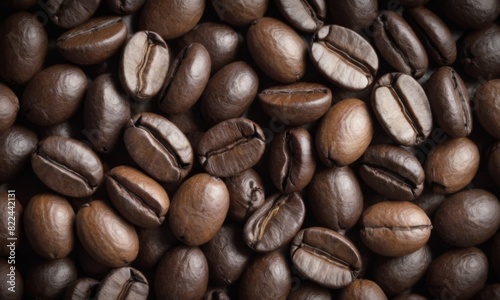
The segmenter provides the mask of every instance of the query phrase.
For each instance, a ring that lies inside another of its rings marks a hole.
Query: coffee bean
[[[181,243],[174,237],[167,222],[165,222],[160,226],[148,229],[136,227],[136,228],[139,239],[139,253],[136,260],[134,260],[134,265],[146,268],[150,268],[157,265],[157,264],[166,252]]]
[[[500,15],[500,2],[493,0],[476,1],[470,0],[444,0],[439,3],[443,9],[442,12],[445,16],[460,26],[467,29],[478,29],[483,27],[487,24],[494,21]]]
[[[474,102],[476,106],[476,115],[483,128],[492,136],[496,139],[500,139],[500,118],[499,120],[500,112],[500,79],[496,79],[483,83],[481,86],[476,92],[474,98]]]
[[[374,282],[370,280],[364,279],[354,279],[350,284],[343,288],[339,296],[339,300],[361,299],[382,300],[386,300],[388,299],[380,287]]]
[[[73,28],[83,23],[91,18],[98,8],[101,0],[84,0],[76,2],[69,2],[58,0],[49,0],[44,3],[44,9],[48,14],[52,22],[58,26],[65,29]]]
[[[105,1],[108,7],[116,14],[123,15],[127,15],[132,14],[138,11],[146,2],[146,0],[129,0],[125,1],[121,0],[107,0]]]
[[[243,0],[239,1],[227,0],[212,0],[211,2],[220,20],[232,25],[239,26],[244,26],[249,25],[253,21],[263,17],[268,7],[269,0]]]
[[[373,109],[381,125],[388,135],[396,142],[402,145],[411,146],[419,144],[426,140],[429,136],[433,126],[431,108],[427,97],[424,90],[416,80],[406,74],[400,73],[390,73],[381,77],[374,86],[371,97]]]
[[[361,268],[361,258],[357,249],[350,240],[337,232],[329,229],[318,227],[312,227],[301,230],[293,240],[290,249],[290,253],[293,264],[299,273],[306,278],[328,288],[332,288],[336,289],[344,287],[357,278]]]
[[[78,279],[71,285],[66,288],[64,300],[78,300],[95,299],[97,290],[99,286],[100,282],[92,278],[83,277]]]
[[[0,219],[0,255],[3,257],[8,257],[10,254],[10,250],[8,246],[10,242],[9,238],[14,238],[19,240],[23,231],[22,224],[23,226],[23,217],[24,211],[23,206],[17,198],[13,201],[8,199],[8,193],[3,191],[0,194],[0,209],[4,209],[6,217]],[[14,220],[8,217],[9,214],[16,217]],[[0,296],[3,290],[0,283]],[[9,229],[13,229],[13,228],[10,226],[14,226],[14,231]],[[2,260],[0,260],[0,268],[1,264]]]
[[[436,211],[445,199],[447,197],[443,194],[437,193],[433,191],[431,187],[425,185],[422,194],[411,202],[415,204],[424,210],[428,216],[433,216]]]
[[[479,30],[467,33],[459,45],[458,50],[461,65],[467,74],[472,77],[484,80],[488,80],[500,77],[500,26],[493,23],[485,26]]]
[[[149,290],[148,281],[140,271],[130,267],[122,267],[111,271],[102,281],[98,289],[96,296],[96,300],[115,299],[132,299],[143,300],[147,299]]]
[[[278,0],[276,3],[281,13],[293,27],[301,31],[306,32],[313,33],[323,25],[323,21],[326,17],[327,11],[327,6],[325,0],[311,0],[307,1],[295,0]]]
[[[429,298],[422,296],[418,294],[408,293],[410,294],[402,294],[397,296],[391,299],[396,300],[428,300]]]
[[[497,186],[500,186],[500,142],[496,142],[491,148],[491,154],[489,155],[488,164],[488,170],[491,177],[493,179]]]
[[[289,300],[317,299],[318,300],[332,300],[332,296],[329,289],[326,288],[312,282],[306,281],[301,281],[297,288],[292,288],[288,297]]]
[[[361,36],[352,30],[336,25],[329,25],[321,28],[315,35],[312,40],[310,47],[311,56],[315,66],[325,77],[333,83],[347,90],[354,91],[362,90],[368,87],[373,81],[378,69],[378,58],[376,52],[369,43]]]
[[[62,297],[66,288],[72,284],[77,278],[77,270],[73,260],[67,258],[43,261],[42,261],[30,267],[25,278],[26,286],[25,290],[30,297],[37,299],[58,299]]]
[[[224,179],[224,181],[228,189],[230,196],[230,205],[228,213],[228,216],[237,221],[244,221],[257,209],[264,203],[265,197],[265,192],[262,179],[256,171],[252,169],[247,170],[235,175]]]
[[[376,0],[353,0],[351,1],[329,1],[330,12],[336,25],[337,24],[355,31],[360,34],[368,33],[368,29],[375,19],[378,11],[378,4]]]
[[[0,115],[0,135],[7,131],[14,123],[16,119],[20,107],[19,105],[19,101],[17,97],[11,89],[6,85],[0,83],[0,109],[2,112]]]
[[[29,165],[30,156],[35,150],[38,141],[36,133],[29,129],[18,125],[14,125],[0,136],[0,163],[2,167],[0,170],[0,182],[8,182],[19,176],[24,169]]]
[[[497,284],[486,285],[479,293],[478,292],[474,298],[474,300],[484,300],[495,299],[500,297],[500,284],[496,283]]]

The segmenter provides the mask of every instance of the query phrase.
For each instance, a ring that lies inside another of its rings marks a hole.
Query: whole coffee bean
[[[113,56],[121,47],[127,38],[127,28],[121,17],[101,17],[90,20],[85,23],[62,34],[57,40],[57,48],[62,55],[68,60],[74,63],[84,65],[101,63]]]
[[[236,61],[241,42],[237,32],[232,28],[224,24],[209,22],[205,22],[194,27],[191,31],[184,35],[179,40],[179,44],[181,47],[185,47],[193,43],[199,43],[203,45],[209,53],[211,61],[211,73],[213,74],[229,63]]]
[[[155,286],[156,294],[158,299],[179,299],[194,300],[202,298],[208,285],[209,277],[209,269],[207,261],[202,251],[198,247],[179,246],[168,252],[165,255],[157,267],[155,279]]]
[[[300,31],[313,33],[323,25],[323,20],[326,18],[327,10],[326,0],[312,0],[308,1],[294,0],[277,0],[276,3],[281,13],[291,25]]]
[[[151,113],[143,113],[133,116],[126,126],[124,136],[124,141],[128,152],[135,162],[151,176],[161,182],[180,182],[191,170],[193,163],[193,153],[191,145],[183,133],[172,123],[162,116]]]
[[[443,66],[452,64],[455,62],[457,55],[456,43],[450,30],[444,22],[438,16],[428,9],[423,6],[419,6],[409,9],[405,9],[403,15],[405,19],[409,24],[420,39],[428,54],[434,61]]]
[[[17,117],[18,112],[20,107],[19,106],[19,101],[17,97],[11,89],[6,85],[0,83],[0,134],[6,132],[14,123]]]
[[[321,118],[331,106],[332,98],[332,93],[330,89],[323,85],[316,83],[311,83],[299,82],[284,86],[277,86],[266,89],[259,93],[258,96],[261,106],[267,115],[273,119],[285,125],[294,126],[302,125],[313,122]]]
[[[35,150],[38,141],[36,133],[29,129],[18,125],[13,125],[4,133],[0,137],[0,164],[3,168],[0,168],[0,182],[8,182],[20,175],[23,170],[29,165],[30,156]]]
[[[374,282],[370,280],[364,279],[356,279],[348,285],[342,289],[338,299],[343,300],[365,299],[376,300],[387,300],[387,297],[379,286]]]
[[[148,281],[140,271],[130,267],[122,267],[111,271],[102,281],[98,289],[96,296],[97,300],[115,299],[132,300],[132,299],[143,300],[147,299],[149,290]]]
[[[487,24],[494,21],[500,15],[500,2],[493,0],[476,1],[472,0],[444,0],[439,3],[442,9],[442,13],[448,18],[463,28],[468,29],[478,29],[483,27]]]
[[[22,224],[23,226],[23,218],[24,212],[23,207],[20,201],[16,198],[12,201],[13,193],[6,191],[2,191],[0,194],[0,211],[2,211],[0,222],[0,256],[5,257],[9,257],[11,250],[8,246],[10,242],[9,238],[14,238],[18,240],[20,239],[23,231]],[[0,291],[2,286],[0,283]]]
[[[201,111],[205,119],[214,124],[230,119],[240,117],[250,106],[256,96],[258,91],[259,81],[258,75],[248,63],[242,61],[238,61],[227,65],[221,69],[210,78],[201,98]]]
[[[66,288],[72,284],[77,280],[77,270],[73,261],[68,258],[64,258],[60,259],[43,261],[31,266],[27,273],[25,280],[26,284],[25,289],[28,295],[36,299],[58,299],[62,297]]]
[[[445,200],[438,209],[433,220],[434,227],[442,240],[451,245],[459,247],[468,247],[480,244],[490,239],[500,227],[500,203],[494,195],[482,189],[474,189],[457,193]]]
[[[394,257],[406,255],[414,252],[423,247],[429,239],[432,227],[431,222],[423,210],[414,204],[406,201],[384,201],[376,204],[368,208],[363,214],[361,220],[361,237],[363,242],[369,249],[378,254],[384,256]]]
[[[26,12],[20,12],[12,15],[7,18],[1,23],[0,28],[0,55],[3,59],[0,71],[0,76],[9,83],[14,84],[23,84],[27,82],[36,74],[42,70],[48,50],[48,38],[47,33],[42,24],[37,20],[36,16]]]
[[[78,124],[75,120],[69,120],[62,123],[47,127],[42,127],[38,132],[40,139],[42,139],[53,135],[58,136],[78,138],[80,137],[80,133],[84,133],[81,128],[80,128],[82,124]]]
[[[165,81],[170,60],[168,46],[161,37],[157,33],[150,31],[139,31],[131,37],[124,48],[120,64],[119,74],[122,85],[129,95],[138,101],[145,101],[151,99],[159,93]]]
[[[384,10],[379,13],[373,24],[374,41],[376,46],[380,53],[391,66],[398,71],[413,76],[411,77],[420,78],[425,74],[428,66],[428,57],[423,46],[407,22],[398,14],[392,11]]]
[[[449,194],[457,192],[469,184],[475,175],[479,166],[480,154],[476,145],[470,140],[466,138],[450,139],[441,144],[439,144],[430,152],[424,165],[425,176],[427,182],[435,192]]]
[[[157,265],[157,264],[166,252],[176,246],[180,243],[174,236],[169,227],[167,222],[165,222],[160,226],[148,229],[140,228],[136,228],[139,239],[139,253],[136,260],[134,261],[134,265],[146,268],[151,268]]]
[[[62,0],[48,0],[44,5],[44,9],[48,14],[52,22],[62,28],[69,29],[77,26],[83,23],[91,18],[98,8],[101,0],[85,0],[74,2],[73,1],[69,2]]]
[[[432,130],[433,124],[430,104],[424,90],[417,81],[408,75],[401,73],[390,73],[381,77],[374,86],[371,97],[373,109],[381,125],[387,134],[396,142],[401,145],[410,146],[420,144],[428,138]]]
[[[361,257],[355,245],[347,238],[333,230],[319,227],[312,227],[301,230],[293,240],[290,247],[292,263],[299,273],[306,278],[328,288],[338,289],[346,286],[356,279],[361,269]]]
[[[84,98],[88,83],[85,73],[79,68],[75,66],[66,64],[59,64],[47,68],[35,75],[30,81],[24,90],[21,102],[22,111],[29,121],[40,126],[49,126],[61,123],[71,118],[77,110],[81,102]]]
[[[500,139],[500,124],[499,120],[500,112],[500,79],[496,79],[483,83],[481,86],[476,92],[474,98],[474,102],[476,106],[476,115],[483,128],[492,136],[496,139]]]
[[[232,25],[239,26],[244,26],[248,25],[253,21],[263,17],[268,7],[269,0],[243,0],[239,1],[227,0],[212,0],[211,2],[220,20]]]
[[[143,173],[133,168],[126,166],[119,166],[112,169],[108,174],[106,179],[106,183],[108,194],[114,206],[127,220],[136,225],[145,228],[155,227],[161,225],[169,208],[170,202],[169,197],[161,185]]]
[[[488,273],[488,260],[482,251],[474,247],[451,250],[445,253],[433,260],[426,272],[426,281],[429,292],[435,297],[445,299],[455,299],[459,300],[466,299],[470,299],[479,291],[483,288],[486,282]]]
[[[227,214],[229,207],[229,193],[225,185],[222,180],[204,173],[199,173],[189,178],[179,187],[172,200],[169,215],[169,222],[171,230],[175,237],[187,245],[194,246],[204,244],[213,238],[221,227]]]
[[[146,30],[156,32],[165,40],[173,39],[181,36],[188,32],[197,24],[201,17],[205,8],[205,0],[170,0],[166,1],[160,0],[151,0],[146,2],[140,13],[139,22],[139,26],[142,30]]]
[[[36,150],[31,157],[31,164],[34,172],[41,181],[53,190],[63,195],[71,197],[84,197],[92,195],[96,190],[100,184],[103,178],[103,166],[98,156],[86,145],[79,141],[69,138],[57,136],[52,136],[44,139],[38,143]]]
[[[472,130],[472,115],[468,91],[466,86],[459,74],[455,70],[450,67],[441,67],[433,73],[426,83],[426,91],[432,108],[432,112],[439,126],[444,130],[446,134],[452,137],[464,137],[469,135]]]
[[[255,62],[264,73],[276,81],[284,83],[291,83],[299,80],[304,76],[307,62],[306,55],[306,44],[296,32],[290,27],[284,23],[274,18],[265,17],[253,22],[248,31],[246,36],[249,50],[251,55]]]
[[[311,182],[308,188],[308,198],[312,212],[317,221],[321,225],[339,232],[344,232],[355,225],[362,213],[363,203],[363,193],[354,172],[347,166],[340,168],[330,168],[324,169],[316,173]]]
[[[41,256],[46,259],[56,259],[66,257],[73,249],[75,241],[74,226],[75,218],[75,214],[69,202],[64,198],[54,194],[38,194],[30,200],[24,212],[24,225],[26,236],[32,248]]]
[[[78,279],[71,285],[66,288],[64,300],[80,300],[95,299],[97,290],[99,286],[100,282],[92,278],[85,277]]]
[[[413,286],[424,276],[427,269],[432,260],[432,254],[430,249],[427,245],[412,253],[398,257],[378,257],[373,267],[374,273],[374,280],[382,289],[387,295],[393,295],[400,294],[409,289]]]
[[[207,172],[215,176],[226,177],[235,175],[254,166],[259,161],[263,154],[265,149],[265,137],[263,132],[259,125],[248,119],[242,118],[228,120],[218,124],[211,128],[204,134],[199,143],[198,156],[201,164]]]
[[[329,25],[321,28],[314,36],[311,42],[310,49],[311,56],[315,66],[328,80],[342,88],[352,91],[358,91],[367,88],[373,81],[379,67],[378,57],[375,51],[368,41],[354,31],[347,28],[336,25]]]
[[[236,175],[223,179],[228,189],[230,196],[230,205],[228,213],[228,216],[237,221],[244,221],[257,209],[264,203],[265,197],[265,193],[263,181],[257,172],[251,168]]]
[[[323,118],[316,134],[316,147],[320,161],[328,167],[337,166],[345,166],[357,160],[364,153],[371,141],[373,136],[373,125],[367,105],[359,99],[352,98],[340,101],[330,108]]]
[[[474,300],[483,300],[496,299],[500,298],[500,283],[495,283],[497,284],[491,284],[484,287],[474,298]]]
[[[280,251],[275,251],[265,255],[259,256],[252,261],[246,269],[240,281],[239,290],[239,299],[246,300],[260,299],[265,300],[286,300],[292,285],[291,270],[284,255]]]
[[[458,50],[461,64],[466,73],[470,76],[476,78],[481,78],[484,80],[494,79],[500,77],[500,25],[492,24],[484,26],[482,29],[466,34],[459,46]]]
[[[425,175],[422,166],[418,160],[412,153],[405,149],[400,147],[389,145],[375,145],[368,148],[364,154],[362,160],[362,164],[360,168],[360,175],[367,185],[376,191],[390,198],[401,200],[411,201],[420,195],[423,192]]]
[[[425,297],[418,294],[415,294],[411,293],[409,294],[405,294],[399,295],[391,299],[396,300],[429,300],[429,299]]]
[[[165,85],[159,97],[159,106],[162,111],[168,114],[176,114],[187,111],[196,103],[202,94],[209,80],[211,64],[210,55],[204,46],[198,43],[192,43],[184,48],[178,55],[170,67],[165,83]]]
[[[288,296],[288,300],[332,300],[332,296],[329,289],[316,284],[312,282],[301,280],[301,281],[297,288],[292,288]]]
[[[248,246],[255,251],[260,252],[271,252],[290,242],[295,236],[302,226],[305,216],[305,207],[301,196],[297,193],[289,194],[274,194],[267,198],[263,205],[254,212],[248,219],[244,227],[243,239]]]
[[[337,24],[355,31],[360,34],[365,33],[376,18],[378,10],[378,4],[376,0],[354,0],[352,1],[330,1],[328,2],[333,19],[335,24]]]
[[[22,276],[20,271],[15,269],[11,273],[11,265],[9,264],[7,259],[0,259],[0,270],[1,274],[7,274],[7,280],[3,280],[0,284],[0,298],[6,300],[22,300],[24,292],[24,285]],[[12,285],[7,281],[13,281],[15,285],[14,292],[12,290]]]
[[[489,157],[488,164],[488,170],[491,177],[493,179],[497,186],[500,186],[500,142],[496,142],[491,148],[491,153]]]
[[[123,15],[127,15],[132,14],[138,11],[146,2],[146,0],[129,0],[125,1],[119,0],[105,0],[106,3],[109,8],[116,14]]]
[[[139,250],[139,243],[137,234],[133,226],[120,217],[113,209],[104,202],[99,200],[95,200],[88,203],[84,204],[78,212],[76,218],[76,227],[78,236],[81,243],[90,256],[100,263],[109,267],[117,268],[127,265],[136,258]]]
[[[429,0],[399,0],[400,4],[406,7],[413,7],[422,6],[429,2]]]

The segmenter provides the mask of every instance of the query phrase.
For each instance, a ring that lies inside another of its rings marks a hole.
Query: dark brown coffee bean
[[[275,250],[291,241],[300,229],[303,223],[305,216],[305,207],[301,196],[296,192],[291,194],[275,194],[266,199],[263,205],[252,214],[248,219],[244,227],[243,239],[250,248],[258,252],[270,252]]]
[[[496,79],[483,83],[481,86],[476,92],[474,98],[474,102],[476,106],[476,115],[483,128],[492,136],[496,139],[500,139],[500,79]]]
[[[193,300],[202,298],[208,285],[209,277],[209,267],[203,252],[197,247],[180,246],[168,252],[165,255],[157,267],[155,279],[155,288],[157,299],[191,299]]]
[[[112,270],[102,281],[97,292],[96,297],[97,300],[115,299],[132,300],[132,299],[143,300],[147,299],[149,290],[148,281],[140,271],[130,267],[123,267],[121,268]]]
[[[191,145],[183,133],[172,123],[162,116],[151,113],[142,113],[133,116],[126,127],[124,135],[124,141],[128,152],[135,162],[151,176],[162,182],[180,182],[191,170],[193,163],[193,153]]]
[[[187,111],[196,103],[202,94],[209,80],[210,76],[211,62],[209,53],[204,46],[198,43],[192,43],[184,48],[178,55],[170,67],[165,83],[165,85],[159,97],[159,106],[162,111],[168,114],[176,114]]]
[[[338,299],[343,300],[365,299],[376,300],[386,300],[388,299],[378,284],[370,280],[364,279],[355,279],[348,285],[342,289]]]
[[[0,83],[0,135],[7,131],[14,123],[17,117],[18,112],[20,107],[19,105],[19,101],[17,97],[11,89],[6,85]]]
[[[121,15],[127,15],[132,14],[138,11],[145,4],[146,0],[105,0],[106,3],[109,8],[115,13]]]
[[[63,195],[73,197],[85,197],[93,194],[100,184],[103,178],[103,166],[98,156],[87,146],[81,142],[74,139],[57,136],[51,136],[40,141],[37,146],[36,151],[32,154],[31,161],[32,167],[34,172],[40,180],[50,188]]]
[[[358,276],[361,268],[361,258],[357,249],[351,241],[339,233],[329,229],[318,227],[312,227],[301,230],[293,240],[290,249],[292,262],[299,273],[306,278],[328,288],[338,289],[348,285]]]
[[[71,62],[84,65],[101,63],[113,56],[121,47],[127,38],[127,28],[121,17],[100,17],[89,21],[73,29],[66,32],[57,39],[57,48],[62,55]]]
[[[374,41],[376,46],[380,53],[391,66],[398,71],[413,76],[411,77],[420,78],[425,74],[428,66],[428,57],[423,46],[409,25],[400,15],[395,12],[386,10],[380,12],[373,24]]]
[[[323,25],[323,20],[326,18],[327,10],[326,0],[311,0],[307,1],[295,0],[277,0],[276,3],[281,13],[293,27],[301,31],[306,32],[313,33]]]
[[[393,257],[406,255],[414,252],[423,247],[429,239],[432,227],[431,222],[423,210],[414,204],[404,201],[384,201],[376,204],[368,208],[363,214],[361,220],[361,237],[365,245],[371,250],[379,255]]]
[[[345,27],[355,31],[360,34],[367,32],[368,28],[376,18],[378,10],[378,4],[376,0],[352,0],[350,1],[330,1],[328,2],[334,23]]]
[[[411,201],[420,195],[423,192],[425,175],[422,166],[416,157],[410,152],[403,148],[390,145],[375,145],[368,148],[364,154],[362,160],[362,164],[360,168],[360,175],[367,185],[376,191],[384,195],[393,199]]]
[[[243,0],[239,1],[227,0],[212,0],[211,2],[217,14],[221,20],[229,24],[237,26],[244,26],[249,25],[253,21],[263,17],[268,7],[269,0]]]
[[[65,289],[77,280],[77,270],[73,261],[68,258],[64,258],[60,259],[43,261],[31,266],[27,273],[25,280],[26,284],[25,289],[28,295],[35,299],[60,299],[64,294]]]
[[[428,156],[424,166],[426,180],[435,192],[450,194],[460,190],[469,184],[474,177],[479,167],[480,154],[476,145],[470,140],[466,138],[450,139],[432,149]]]
[[[421,195],[412,201],[415,204],[424,210],[428,216],[432,216],[434,214],[446,197],[444,194],[437,193],[433,191],[430,187],[426,185]]]
[[[157,265],[157,264],[166,252],[181,243],[174,237],[174,236],[169,227],[168,222],[165,222],[160,226],[148,229],[140,228],[136,228],[139,239],[139,253],[136,260],[134,261],[134,265],[146,268],[151,268]]]
[[[488,163],[488,170],[491,177],[493,179],[497,186],[500,186],[500,142],[496,142],[491,148],[491,152],[489,156]]]
[[[83,277],[77,280],[71,285],[66,288],[64,300],[80,300],[95,299],[97,290],[99,286],[100,282],[92,278]]]
[[[292,287],[287,299],[290,300],[333,300],[330,290],[315,283],[303,280],[301,280],[297,288]]]
[[[0,135],[0,165],[2,166],[0,169],[0,182],[9,182],[20,174],[29,164],[30,156],[35,150],[38,141],[36,133],[29,129],[18,125],[13,125],[4,133]]]
[[[198,156],[200,162],[206,171],[214,176],[227,177],[235,175],[254,166],[260,159],[264,153],[265,145],[265,137],[263,132],[259,125],[248,119],[242,118],[228,120],[218,124],[208,130],[199,142]]]
[[[470,299],[479,291],[483,288],[486,282],[488,273],[488,261],[484,253],[475,247],[465,248],[452,250],[447,252],[433,260],[426,272],[426,281],[428,289],[433,296],[442,299],[454,299],[461,300]]]
[[[329,25],[321,28],[315,35],[312,40],[310,47],[311,56],[316,68],[329,80],[336,85],[351,91],[358,91],[367,88],[373,81],[379,65],[377,54],[371,45],[361,36],[352,30],[336,25]]]
[[[321,162],[327,166],[345,166],[357,160],[364,153],[371,141],[373,136],[373,125],[367,105],[363,101],[353,98],[343,100],[333,105],[324,116],[319,126],[316,136],[316,148]]]
[[[0,208],[4,213],[2,214],[3,218],[0,218],[0,256],[5,257],[9,257],[11,249],[8,246],[10,242],[9,238],[14,238],[19,240],[23,231],[22,224],[23,226],[23,216],[24,212],[23,207],[20,201],[16,197],[14,201],[12,198],[13,194],[7,190],[0,193]],[[2,286],[0,283],[0,287]]]
[[[444,0],[439,3],[442,9],[442,13],[448,18],[463,28],[468,29],[478,29],[483,27],[487,24],[494,21],[500,15],[500,2],[493,0],[485,0],[481,1],[467,0]]]
[[[264,203],[265,197],[265,193],[263,181],[257,172],[251,168],[236,175],[224,179],[224,181],[228,189],[230,196],[230,205],[228,213],[228,216],[237,221],[244,221],[257,209]]]
[[[500,25],[494,24],[484,26],[482,29],[466,34],[458,48],[461,65],[467,74],[472,77],[481,79],[488,80],[500,77]]]
[[[0,54],[3,59],[0,71],[0,76],[9,83],[14,84],[23,84],[27,82],[36,74],[42,70],[48,50],[48,38],[47,33],[42,25],[37,19],[36,16],[26,12],[20,12],[12,15],[3,21],[0,26]]]
[[[172,200],[169,215],[169,221],[172,232],[179,240],[188,245],[193,246],[197,246],[205,243],[212,239],[221,227],[227,214],[229,207],[229,193],[223,181],[217,178],[204,173],[200,173],[189,178],[179,187]]]
[[[417,81],[408,75],[401,73],[390,73],[381,77],[374,86],[371,97],[373,109],[381,125],[388,135],[396,142],[402,145],[411,146],[419,144],[426,140],[430,135],[433,125],[431,109],[429,102],[424,90]]]
[[[240,117],[250,106],[256,96],[258,91],[259,81],[258,75],[248,63],[242,61],[238,61],[227,65],[221,69],[210,78],[201,98],[201,111],[205,119],[214,124],[230,119]]]
[[[474,298],[474,300],[480,300],[499,299],[500,297],[500,283],[495,283],[497,284],[486,285],[479,293],[478,292]]]
[[[332,94],[330,89],[323,85],[315,83],[308,83],[301,82],[283,86],[277,86],[266,89],[258,94],[258,98],[263,109],[268,116],[280,123],[290,126],[295,126],[302,125],[313,122],[321,118],[331,106],[332,98]]]
[[[106,183],[108,194],[115,208],[129,221],[134,224],[144,228],[149,228],[161,225],[169,208],[170,202],[169,197],[161,185],[143,173],[133,168],[126,166],[120,166],[112,169],[108,174],[106,179]]]
[[[59,27],[67,29],[75,27],[83,23],[91,18],[98,8],[101,0],[89,0],[75,1],[53,0],[49,0],[44,3],[44,9],[48,14],[53,23],[59,26]]]
[[[265,17],[253,22],[248,31],[246,36],[249,50],[252,57],[261,70],[274,80],[284,83],[291,83],[299,80],[304,76],[307,62],[306,55],[306,44],[296,32],[290,27],[284,23],[274,18]]]

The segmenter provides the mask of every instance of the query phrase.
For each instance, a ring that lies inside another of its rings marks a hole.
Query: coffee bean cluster
[[[256,300],[338,299],[349,300],[500,299],[500,2],[496,0],[46,0],[1,0],[0,21],[0,299],[131,299],[243,299]]]

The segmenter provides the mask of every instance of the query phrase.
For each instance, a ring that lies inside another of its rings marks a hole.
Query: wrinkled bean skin
[[[355,31],[360,34],[365,33],[376,18],[378,10],[378,4],[376,0],[364,0],[342,1],[334,1],[330,0],[328,2],[334,23],[346,27]]]
[[[341,300],[368,299],[379,300],[386,300],[388,299],[380,287],[374,282],[370,280],[364,279],[357,279],[341,290],[339,298]]]
[[[18,112],[20,108],[19,101],[17,97],[14,93],[7,85],[0,83],[0,135],[5,132],[13,125],[16,119]]]
[[[468,75],[475,78],[482,78],[486,80],[494,79],[500,77],[500,25],[492,24],[484,26],[482,29],[468,33],[459,45],[458,50],[460,62],[463,68]]]
[[[2,166],[0,169],[0,182],[6,182],[10,181],[20,174],[26,167],[29,163],[30,157],[35,150],[38,140],[36,133],[29,129],[18,125],[14,125],[0,136],[0,162]]]
[[[99,6],[101,0],[89,0],[75,1],[53,0],[48,0],[45,4],[44,8],[48,14],[52,22],[58,26],[65,29],[73,28],[83,23],[89,19],[95,13]]]
[[[253,21],[262,17],[263,17],[268,7],[269,0],[243,0],[239,1],[229,0],[212,0],[211,2],[217,14],[221,20],[227,23],[238,26],[244,26],[248,25]]]
[[[500,124],[499,120],[500,110],[500,79],[496,79],[483,83],[481,86],[476,92],[474,98],[474,102],[478,106],[475,112],[478,119],[484,129],[492,136],[496,139],[500,139]]]

